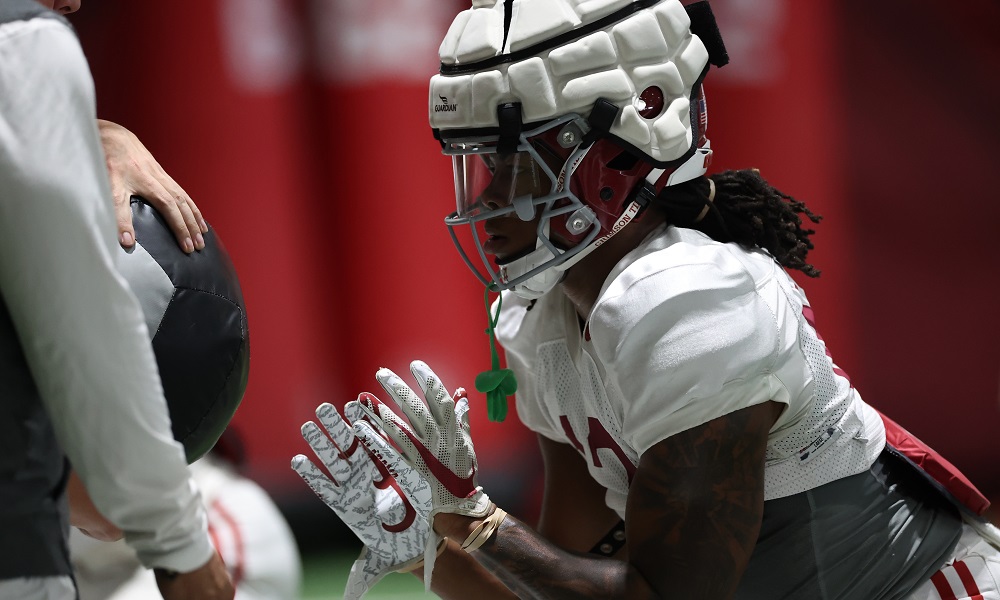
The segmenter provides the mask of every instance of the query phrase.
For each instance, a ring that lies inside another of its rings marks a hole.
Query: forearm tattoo
[[[627,510],[629,515],[628,545],[632,564],[659,589],[668,589],[679,598],[706,598],[719,599],[732,597],[757,541],[763,513],[764,479],[764,457],[768,431],[776,416],[777,404],[766,404],[741,410],[665,440],[644,454],[630,492]],[[647,525],[636,526],[636,520]]]
[[[626,598],[633,600],[661,598],[704,599],[718,600],[732,597],[755,544],[762,519],[764,456],[768,429],[774,421],[774,412],[768,404],[741,410],[660,442],[643,455],[631,486],[628,503],[628,562],[564,551],[513,517],[508,517],[495,535],[472,555],[522,599]]]
[[[628,563],[606,558],[579,555],[562,550],[519,521],[509,515],[496,534],[480,549],[472,555],[522,600],[537,599],[564,599],[625,598],[625,581],[630,570]],[[630,593],[628,597],[639,600],[657,597],[654,595],[635,595]]]

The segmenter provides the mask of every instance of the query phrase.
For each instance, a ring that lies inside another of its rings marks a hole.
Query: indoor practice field
[[[1000,205],[988,174],[1000,161],[1000,46],[1000,0],[936,3],[763,0],[0,0],[0,550],[0,600],[344,600],[408,599],[481,600],[498,597],[1000,600],[1000,243]],[[427,571],[440,596],[410,571],[445,538]]]

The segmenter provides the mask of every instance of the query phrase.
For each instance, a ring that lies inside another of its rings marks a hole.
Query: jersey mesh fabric
[[[610,411],[610,404],[601,377],[589,355],[583,354],[575,365],[565,344],[556,342],[539,346],[536,385],[551,405],[560,407],[560,416],[565,416],[565,421],[559,420],[556,424],[559,428],[558,432],[551,429],[542,433],[559,441],[573,445],[583,457],[593,478],[606,488],[606,504],[624,517],[625,501],[630,481],[628,468],[611,448],[593,447],[587,442],[594,436],[593,428],[602,427],[622,450],[629,448],[621,438],[621,431]],[[637,464],[638,458],[634,453],[628,457],[631,467]]]
[[[777,458],[798,452],[810,444],[829,427],[835,427],[851,404],[849,391],[850,385],[845,378],[834,373],[832,360],[827,356],[826,346],[802,315],[803,309],[801,302],[782,291],[786,300],[797,312],[797,317],[800,346],[811,375],[813,399],[810,410],[801,423],[791,434],[775,442],[767,459]]]
[[[827,348],[811,322],[811,311],[804,293],[775,263],[746,263],[757,281],[767,281],[761,287],[761,294],[776,315],[785,315],[783,328],[796,333],[794,338],[798,356],[778,370],[779,377],[786,381],[802,381],[792,384],[808,401],[796,404],[802,407],[798,416],[783,415],[770,438],[766,454],[768,465],[764,476],[768,487],[767,499],[783,497],[813,488],[838,478],[856,474],[870,466],[884,446],[884,426],[875,411],[862,402],[858,393],[834,363]],[[771,272],[766,278],[756,271],[762,266]]]

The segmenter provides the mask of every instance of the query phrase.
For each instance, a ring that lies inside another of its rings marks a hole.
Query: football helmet
[[[725,51],[706,0],[683,3],[679,0],[474,0],[472,8],[458,14],[440,48],[441,70],[430,81],[430,124],[446,155],[453,157],[457,208],[445,221],[464,260],[483,283],[536,299],[557,284],[568,269],[636,218],[662,188],[704,175],[711,159],[703,81],[710,64],[726,64]],[[536,241],[521,252],[498,259],[490,256],[486,221],[510,215],[536,224]],[[459,226],[470,226],[471,236],[460,233]]]

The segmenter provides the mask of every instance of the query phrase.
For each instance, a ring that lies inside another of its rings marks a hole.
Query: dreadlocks
[[[814,223],[819,223],[822,217],[813,213],[801,202],[773,187],[762,178],[756,169],[726,171],[710,177],[716,188],[714,199],[710,201],[711,186],[707,177],[700,177],[685,183],[665,188],[657,198],[659,207],[665,211],[669,223],[682,227],[696,229],[721,242],[734,242],[744,247],[765,249],[783,267],[799,270],[811,277],[819,277],[820,271],[806,261],[808,251],[814,248],[809,236],[816,231],[802,228],[801,213]],[[705,214],[706,205],[710,214]]]

